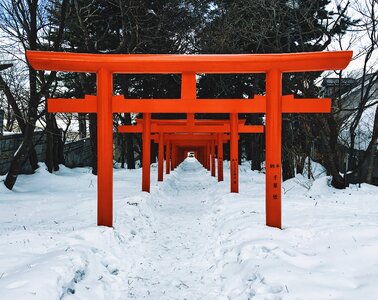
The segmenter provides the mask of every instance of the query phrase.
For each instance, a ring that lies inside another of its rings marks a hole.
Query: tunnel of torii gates
[[[331,109],[331,99],[294,99],[294,95],[282,95],[282,74],[287,73],[344,69],[349,63],[352,57],[352,51],[315,52],[271,54],[245,54],[197,55],[151,54],[98,54],[27,51],[27,58],[30,65],[37,70],[97,73],[97,96],[86,95],[84,99],[48,99],[48,112],[97,113],[98,187],[98,197],[97,220],[98,225],[112,226],[113,222],[113,113],[125,113],[138,112],[144,114],[143,134],[149,141],[152,131],[159,134],[174,129],[184,130],[176,125],[163,126],[151,124],[151,113],[230,113],[229,124],[223,123],[224,128],[219,131],[214,130],[209,133],[230,133],[231,153],[237,153],[237,137],[242,129],[238,124],[238,113],[265,113],[266,173],[266,225],[281,228],[281,171],[282,113],[329,113]],[[266,73],[266,95],[257,95],[251,99],[196,99],[196,74],[241,74],[244,73]],[[113,95],[113,75],[118,73],[129,74],[181,74],[181,99],[126,99],[121,95]],[[210,132],[189,124],[184,133],[193,133]],[[231,181],[237,177],[238,155],[231,159],[231,166],[235,166],[236,174],[231,174]],[[172,152],[186,147],[179,147],[180,143],[172,140]],[[178,163],[179,159],[173,157],[173,167]],[[142,166],[145,173],[151,166]],[[145,139],[142,144],[147,145]]]
[[[158,181],[163,181],[164,144],[166,147],[166,171],[169,175],[169,170],[174,168],[184,160],[186,152],[193,150],[197,153],[196,157],[204,167],[211,171],[211,175],[215,177],[215,149],[217,143],[218,171],[218,180],[223,182],[223,143],[230,141],[230,161],[236,163],[231,163],[230,172],[231,192],[238,192],[238,143],[239,133],[263,133],[265,128],[261,125],[244,125],[245,120],[238,120],[237,114],[231,114],[233,117],[229,120],[195,120],[194,113],[187,113],[187,120],[173,120],[151,119],[151,114],[144,114],[144,119],[137,119],[137,126],[124,125],[118,127],[118,132],[125,132],[132,133],[141,132],[143,144],[142,167],[142,191],[150,192],[150,143],[151,139],[159,145],[158,150]],[[154,133],[153,137],[150,133]],[[226,134],[230,132],[230,136]]]

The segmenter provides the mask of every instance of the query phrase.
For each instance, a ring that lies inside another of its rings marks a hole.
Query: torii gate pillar
[[[166,146],[166,174],[170,174],[171,166],[171,144],[169,140],[168,139]]]
[[[163,181],[164,165],[164,134],[162,133],[159,134],[158,154],[158,181]]]
[[[173,171],[175,169],[176,165],[176,159],[177,161],[176,154],[177,156],[176,151],[177,153],[176,148],[176,147],[173,143],[172,145],[171,152],[172,161],[171,159],[171,171]]]
[[[211,176],[215,177],[216,170],[215,161],[215,141],[212,141],[211,144]]]
[[[209,143],[207,143],[206,148],[206,168],[209,172],[211,169],[211,151],[210,147],[211,148]]]
[[[266,76],[266,126],[266,225],[274,227],[281,228],[281,148],[282,136],[281,138],[282,124],[282,74],[277,70],[271,70]]]
[[[223,181],[223,145],[222,134],[218,134],[218,138],[217,153],[217,159],[218,177],[218,182]]]
[[[142,140],[142,148],[143,153],[142,162],[142,191],[146,192],[150,192],[150,171],[151,159],[150,155],[151,151],[151,113],[144,113],[143,117],[144,117],[145,121],[144,122]]]
[[[112,92],[113,90],[112,74],[108,71],[101,68],[97,73],[97,85],[98,89],[97,108],[97,147],[98,155],[101,155],[101,159],[98,159],[98,168],[97,177],[98,189],[97,222],[99,226],[105,226],[112,227],[113,222],[113,135],[108,133],[113,132]]]
[[[231,193],[238,193],[239,189],[238,174],[238,114],[236,113],[231,113],[230,116],[230,177],[231,189]]]

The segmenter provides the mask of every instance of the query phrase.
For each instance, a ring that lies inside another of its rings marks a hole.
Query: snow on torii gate
[[[282,73],[344,69],[351,60],[353,51],[317,52],[274,54],[205,55],[115,54],[93,54],[31,51],[27,51],[27,60],[35,70],[79,72],[91,72],[97,74],[97,96],[86,96],[83,100],[60,99],[48,99],[48,112],[74,112],[97,113],[98,157],[98,225],[112,226],[113,216],[113,159],[112,155],[113,139],[113,113],[123,112],[160,113],[230,113],[230,119],[234,121],[238,113],[266,113],[266,225],[281,228],[281,145],[282,113],[330,113],[331,99],[305,99],[295,100],[293,95],[282,96]],[[266,73],[266,96],[257,96],[253,99],[196,99],[196,77],[197,73],[223,73]],[[181,99],[126,99],[122,96],[113,96],[113,73],[182,74]]]

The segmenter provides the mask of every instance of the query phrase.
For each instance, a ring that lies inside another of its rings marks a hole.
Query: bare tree
[[[0,28],[10,40],[17,44],[21,44],[21,49],[20,53],[25,53],[26,50],[37,50],[40,48],[46,48],[46,42],[43,34],[46,29],[46,1],[40,0],[12,0],[5,3],[0,3],[0,18],[1,16]],[[12,189],[23,166],[28,157],[29,153],[33,146],[33,136],[36,123],[40,115],[38,111],[39,105],[47,97],[50,86],[55,79],[56,73],[51,71],[46,80],[44,72],[38,72],[28,66],[29,99],[25,121],[25,126],[23,134],[23,140],[20,146],[14,155],[8,173],[4,182],[7,188]],[[51,47],[52,50],[58,50],[63,32],[65,17],[62,17],[57,31],[58,33]],[[62,0],[62,12],[64,12],[69,0]],[[38,166],[37,161],[33,161],[32,168],[34,171]]]
[[[377,0],[364,0],[355,3],[356,10],[361,16],[362,21],[359,29],[365,32],[366,42],[364,52],[363,50],[364,55],[362,75],[360,85],[360,91],[359,102],[356,108],[355,116],[352,121],[349,128],[350,138],[350,149],[354,149],[355,145],[356,131],[363,114],[367,107],[376,105],[374,122],[371,139],[364,156],[357,169],[367,165],[368,172],[367,173],[366,182],[371,183],[377,147],[378,131],[378,70],[377,66],[378,60],[378,4]]]
[[[372,173],[376,151],[377,135],[377,118],[373,122],[367,148],[362,158],[356,143],[357,135],[361,136],[359,127],[367,110],[377,105],[378,91],[378,75],[376,67],[377,59],[377,33],[376,28],[377,2],[373,0],[366,0],[353,2],[349,8],[352,14],[360,19],[358,23],[354,23],[348,30],[348,35],[336,35],[334,45],[339,49],[343,50],[352,48],[357,50],[354,55],[354,64],[361,63],[361,70],[349,74],[344,71],[335,72],[338,82],[337,87],[332,96],[332,114],[324,116],[317,116],[317,122],[322,125],[320,133],[322,154],[320,158],[332,178],[332,186],[339,188],[344,188],[350,182],[372,181]],[[342,0],[335,4],[342,5],[349,1]],[[349,85],[348,91],[345,84]],[[358,138],[358,144],[362,143]]]

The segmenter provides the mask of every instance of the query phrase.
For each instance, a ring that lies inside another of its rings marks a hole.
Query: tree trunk
[[[150,160],[151,158],[150,162],[152,163],[156,163],[157,161],[157,148],[158,150],[157,145],[158,144],[154,143],[151,139],[151,145]]]
[[[291,119],[282,121],[282,176],[284,181],[294,177],[294,157],[295,149],[299,146],[294,144],[294,132],[292,126]]]
[[[127,133],[126,132],[124,141],[126,142],[126,146],[125,151],[127,167],[129,169],[135,169],[134,144],[133,135],[132,133]],[[131,118],[130,113],[125,113],[123,116],[122,121],[124,125],[131,125]]]
[[[126,155],[126,137],[124,135],[120,135],[120,145],[121,149],[120,154],[121,168],[125,168],[125,164],[126,160],[125,161]]]
[[[306,158],[305,155],[301,155],[301,156],[297,158],[296,164],[295,169],[296,167],[296,172],[302,174],[303,174],[304,169],[306,160],[304,159]],[[308,154],[308,156],[310,160],[310,156]]]
[[[251,135],[250,146],[251,166],[251,170],[261,171],[261,165],[264,159],[263,158],[264,147],[263,146],[264,138],[263,134],[253,134]]]
[[[244,150],[243,143],[244,145],[243,141],[244,139],[244,135],[239,134],[238,147],[238,164],[241,165],[242,163],[242,154]]]
[[[135,169],[134,145],[134,141],[133,139],[134,135],[131,133],[127,133],[125,134],[126,138],[126,156],[127,168],[130,169]],[[127,81],[127,77],[126,75],[122,75],[120,76],[121,80],[121,84],[120,84],[123,95],[127,95],[128,90]],[[130,113],[124,113],[123,116],[124,125],[131,125],[131,117]]]
[[[87,135],[86,130],[86,114],[84,113],[80,113],[78,114],[79,130],[79,135],[80,139],[82,139],[86,138]]]
[[[224,160],[228,160],[229,162],[230,158],[230,142],[227,142],[229,143],[224,144]]]
[[[135,164],[134,147],[133,134],[129,133],[127,134],[126,135],[126,158],[127,168],[130,169],[135,169]]]
[[[92,113],[90,114],[89,115],[89,122],[90,140],[91,144],[92,160],[92,174],[97,175],[97,115]]]
[[[372,184],[373,182],[373,173],[375,164],[376,152],[374,148],[373,150],[369,156],[370,156],[368,160],[367,170],[367,174],[366,181],[367,183]]]
[[[323,152],[323,157],[326,169],[332,177],[331,185],[338,189],[344,189],[345,187],[344,178],[340,174],[339,162],[337,148],[336,150],[338,135],[338,131],[335,123],[331,116],[320,116],[319,119],[323,127],[320,131],[320,135],[324,151]]]
[[[21,111],[18,106],[17,102],[12,93],[8,85],[4,80],[0,74],[0,85],[7,99],[8,103],[12,109],[16,120],[23,135],[24,134],[25,134],[26,125]],[[38,161],[37,154],[36,152],[33,144],[31,144],[28,155],[29,160],[32,170],[34,170],[38,168]]]
[[[8,189],[12,189],[23,166],[33,145],[33,137],[36,120],[37,120],[39,99],[37,95],[37,72],[29,66],[30,102],[29,100],[27,120],[25,126],[25,130],[22,143],[16,152],[11,162],[9,170],[4,183]],[[29,1],[28,6],[30,19],[28,36],[29,44],[31,50],[36,50],[37,46],[37,13],[38,1]]]
[[[287,180],[294,177],[294,164],[292,156],[287,154],[283,156],[282,163],[282,171],[283,181]]]
[[[45,162],[48,172],[52,173],[54,170],[54,162],[53,143],[54,143],[52,120],[51,121],[52,116],[49,112],[46,115],[46,151]]]
[[[33,137],[35,125],[37,118],[37,110],[39,101],[37,95],[36,86],[37,82],[36,73],[33,69],[29,68],[30,95],[30,99],[28,109],[28,113],[27,122],[25,125],[25,130],[22,143],[14,155],[13,159],[12,159],[8,173],[4,182],[5,186],[9,189],[12,189],[17,179],[18,174],[21,172],[22,168],[28,157],[28,155],[31,150],[33,146]],[[32,162],[35,164],[35,161]]]
[[[367,160],[367,175],[366,182],[370,184],[373,182],[373,173],[375,164],[376,152],[378,137],[378,105],[375,112],[374,124],[372,136],[372,141],[371,139],[370,143],[373,147],[368,147]]]
[[[58,163],[61,164],[65,164],[64,151],[63,131],[61,128],[57,128],[57,135],[61,138],[57,139],[57,147],[56,152],[57,150]]]
[[[61,134],[56,122],[55,115],[48,113],[46,115],[46,124],[47,122],[46,131],[46,165],[49,172],[58,171],[60,163],[64,163],[64,159],[61,153],[62,149],[61,148],[63,143]]]
[[[54,161],[53,159],[54,167],[54,171],[58,171],[59,169],[59,164],[63,164],[64,162],[64,155],[62,155],[64,145],[63,142],[63,137],[61,133],[61,131],[58,127],[55,116],[54,114],[53,120],[54,128],[53,133],[54,131],[53,140],[53,155]]]

